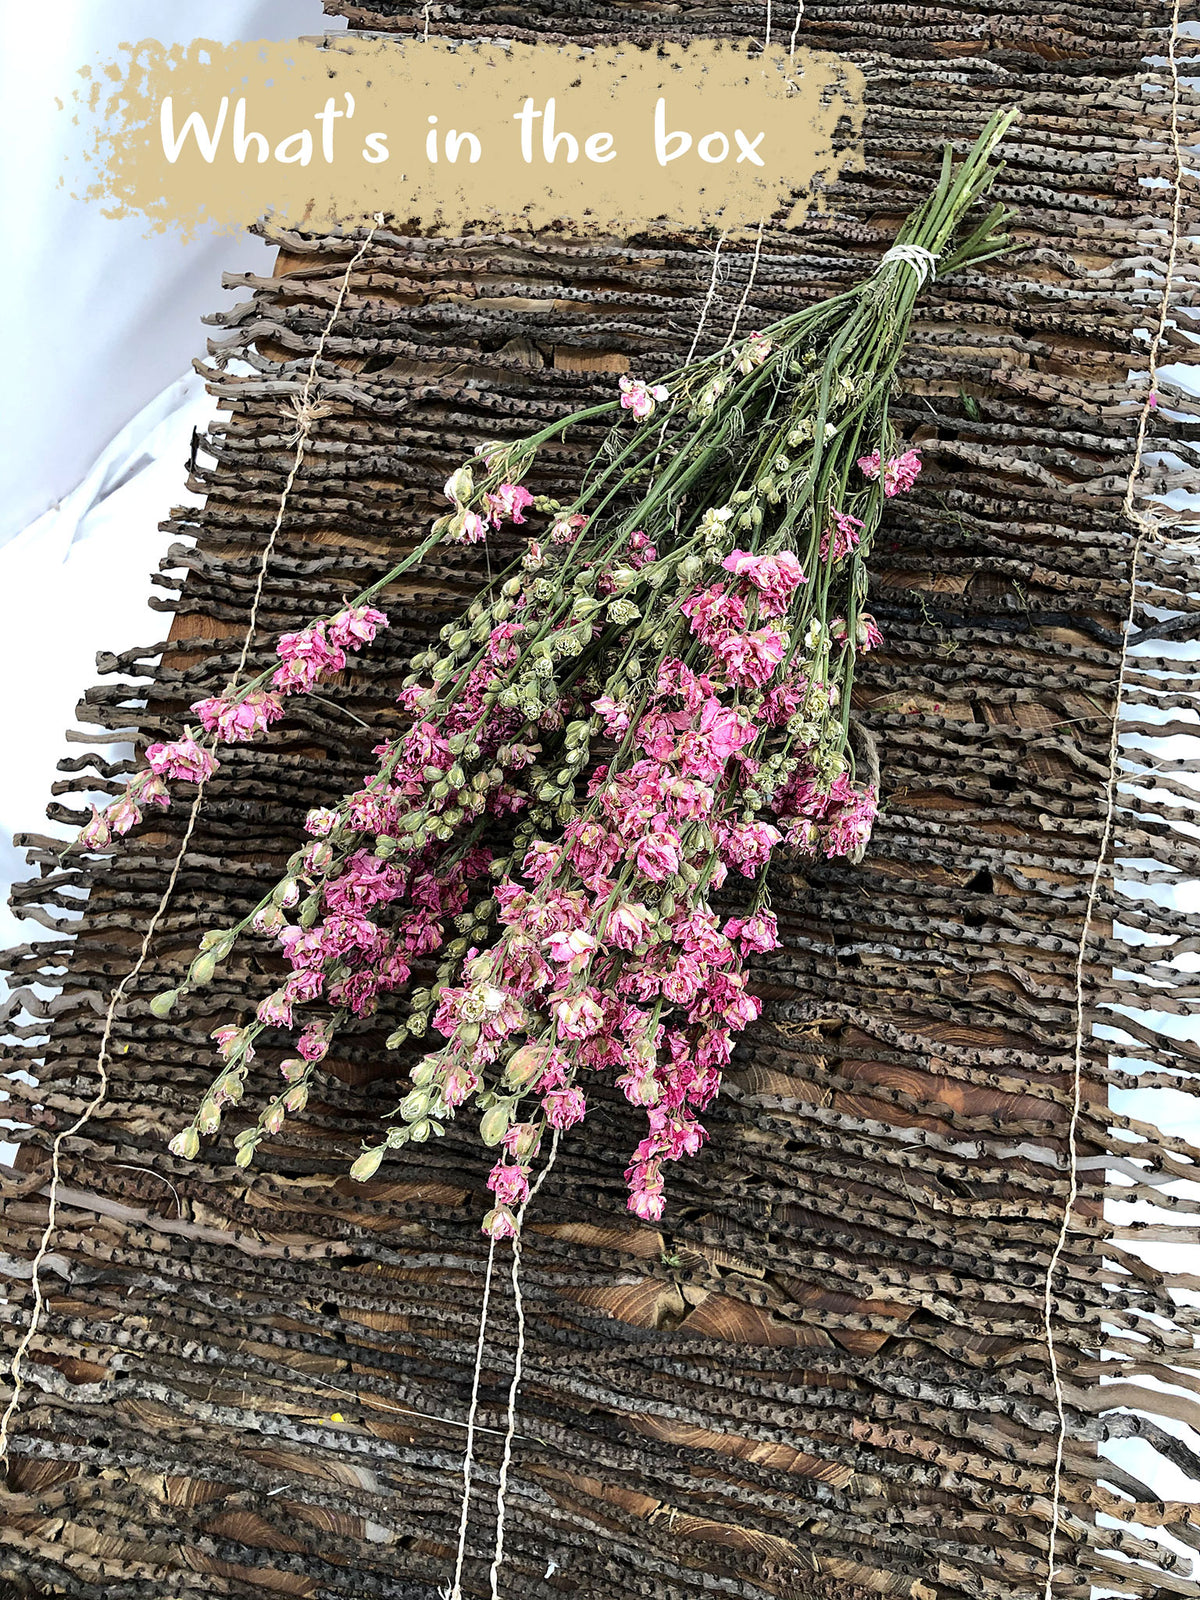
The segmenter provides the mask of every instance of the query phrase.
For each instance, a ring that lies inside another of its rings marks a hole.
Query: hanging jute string
[[[522,1226],[526,1211],[554,1165],[559,1146],[560,1130],[555,1129],[546,1163],[531,1189],[518,1214],[517,1234],[514,1238],[511,1268],[511,1279],[517,1327],[517,1339],[513,1372],[508,1395],[505,1437],[496,1493],[496,1526],[494,1552],[489,1578],[492,1600],[499,1600],[498,1575],[504,1559],[504,1545],[507,1485],[516,1430],[517,1404],[523,1372],[525,1348],[525,1323],[524,1304],[520,1281]]]
[[[109,1085],[108,1071],[112,1031],[122,1000],[145,966],[153,938],[169,905],[204,801],[207,783],[199,781],[185,828],[161,897],[147,924],[134,964],[113,989],[107,1005],[95,1067],[97,1082],[94,1094],[74,1122],[57,1134],[51,1147],[47,1218],[31,1267],[32,1307],[29,1322],[13,1353],[9,1368],[13,1388],[0,1421],[0,1462],[8,1463],[12,1423],[25,1387],[24,1362],[39,1329],[46,1302],[40,1274],[55,1235],[61,1184],[61,1153],[66,1140],[76,1137],[104,1105]],[[332,310],[313,352],[302,387],[293,405],[296,427],[288,442],[294,445],[293,461],[279,499],[274,524],[260,560],[251,611],[231,689],[238,687],[254,639],[266,576],[291,493],[306,454],[315,421],[330,411],[316,399],[318,367],[329,335],[341,311],[353,273],[368,250],[384,218],[379,212],[355,254],[347,263]]]
[[[1168,245],[1157,323],[1150,339],[1146,392],[1141,408],[1122,512],[1137,529],[1130,562],[1128,607],[1124,625],[1109,744],[1102,831],[1090,883],[1074,971],[1074,1008],[1075,1022],[1070,1113],[1067,1131],[1067,1194],[1060,1226],[1044,1278],[1043,1323],[1056,1409],[1056,1440],[1044,1600],[1053,1600],[1058,1536],[1061,1516],[1062,1482],[1067,1423],[1054,1326],[1054,1277],[1067,1242],[1079,1190],[1078,1135],[1081,1114],[1085,1033],[1084,968],[1093,919],[1113,833],[1120,750],[1121,713],[1129,662],[1128,642],[1137,609],[1138,567],[1144,540],[1163,538],[1162,526],[1135,506],[1150,413],[1157,403],[1156,389],[1160,347],[1166,335],[1181,232],[1183,166],[1179,123],[1180,87],[1176,50],[1181,0],[1172,0],[1168,49],[1168,67],[1171,86],[1170,131],[1173,171],[1173,194]]]
[[[511,1278],[518,1332],[513,1374],[509,1391],[503,1454],[497,1489],[495,1550],[489,1576],[493,1598],[498,1595],[497,1582],[499,1569],[503,1561],[504,1541],[505,1493],[516,1428],[516,1404],[522,1375],[525,1346],[524,1304],[520,1284],[521,1231],[528,1208],[554,1165],[559,1146],[560,1132],[555,1128],[546,1163],[517,1212],[511,1268]],[[443,1600],[462,1600],[462,1577],[465,1561],[474,1461],[474,1446],[479,1393],[488,1324],[496,1241],[492,1238],[487,1259],[469,1407],[462,1473],[463,1483],[455,1566],[452,1582],[439,1591]]]
[[[463,1489],[461,1504],[455,1567],[452,1584],[440,1592],[445,1600],[461,1600],[462,1592],[461,1586],[469,1521],[472,1476],[474,1467],[474,1444],[483,1359],[487,1333],[490,1298],[496,1247],[494,1236],[490,1242],[486,1265],[478,1335],[467,1423],[467,1431],[462,1469]]]
[[[763,236],[764,219],[760,218],[758,225],[755,246],[747,279],[743,292],[735,312],[734,318],[723,348],[727,349],[731,347],[736,337],[741,318],[745,311],[756,279],[760,259]]]

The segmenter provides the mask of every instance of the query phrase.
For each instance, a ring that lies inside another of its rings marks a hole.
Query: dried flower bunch
[[[866,602],[865,557],[887,498],[911,489],[921,459],[895,440],[887,409],[916,298],[934,261],[941,276],[1004,251],[1002,207],[958,240],[961,218],[996,177],[991,155],[1014,117],[998,114],[960,165],[947,152],[940,180],[872,277],[652,384],[622,377],[617,397],[519,441],[487,445],[445,483],[448,510],[421,546],[339,612],[279,639],[277,668],[193,708],[202,728],[147,750],[148,767],[82,831],[81,845],[98,849],[170,799],[169,784],[210,778],[218,742],[251,739],[284,714],[284,698],[328,680],[387,623],[373,601],[436,542],[476,542],[501,524],[532,525],[526,549],[412,665],[400,694],[405,730],[376,747],[379,768],[337,806],[313,812],[286,874],[237,925],[207,934],[183,984],[151,1003],[165,1017],[181,991],[207,982],[247,931],[277,939],[290,973],[252,1018],[216,1031],[222,1066],[192,1121],[170,1145],[186,1159],[242,1100],[257,1040],[268,1029],[297,1033],[279,1091],[236,1139],[240,1165],[306,1101],[313,1076],[342,1023],[405,997],[408,1009],[388,1045],[434,1036],[381,1139],[354,1162],[353,1175],[369,1179],[388,1153],[437,1135],[466,1103],[478,1108],[482,1141],[498,1150],[485,1229],[497,1238],[513,1234],[545,1128],[569,1129],[587,1116],[589,1081],[606,1072],[649,1121],[626,1172],[631,1210],[648,1220],[662,1216],[665,1165],[697,1150],[707,1135],[698,1118],[717,1093],[737,1035],[760,1011],[747,983],[747,960],[778,943],[765,872],[775,848],[848,857],[865,847],[877,806],[876,785],[856,765],[849,717],[856,656],[881,640]],[[568,505],[526,487],[540,448],[581,422],[611,414],[614,426]],[[750,885],[738,914],[721,917],[712,904],[732,873]]]

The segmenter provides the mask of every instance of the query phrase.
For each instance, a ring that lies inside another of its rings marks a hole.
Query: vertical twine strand
[[[282,525],[290,495],[308,449],[313,423],[317,416],[324,414],[312,400],[312,393],[317,383],[317,371],[328,339],[342,308],[353,273],[369,249],[377,230],[384,220],[383,213],[376,213],[373,225],[345,269],[332,310],[314,349],[295,410],[297,426],[294,436],[295,451],[293,461],[280,498],[274,523],[260,562],[250,616],[234,682],[242,677],[257,627],[257,619],[268,569]]]
[[[741,319],[746,309],[757,275],[761,252],[765,219],[760,217],[752,259],[745,286],[734,316],[730,331],[723,347],[727,350],[734,342]]]
[[[517,1420],[517,1403],[523,1372],[526,1337],[526,1328],[523,1295],[520,1282],[520,1266],[522,1227],[526,1211],[554,1165],[559,1148],[560,1130],[555,1128],[553,1134],[550,1151],[545,1166],[532,1187],[519,1212],[517,1232],[514,1238],[511,1268],[511,1279],[517,1325],[517,1340],[513,1373],[508,1396],[506,1429],[496,1497],[496,1528],[493,1560],[489,1574],[491,1600],[499,1600],[498,1575],[504,1560],[506,1509],[506,1495]]]
[[[452,1584],[445,1593],[449,1600],[462,1600],[462,1579],[469,1518],[478,1400],[487,1330],[496,1241],[494,1237],[490,1241],[486,1267],[475,1361],[473,1376],[462,1471],[463,1485],[455,1566]]]
[[[0,1421],[0,1462],[8,1463],[13,1420],[25,1388],[24,1363],[39,1330],[46,1304],[40,1275],[55,1233],[61,1183],[61,1152],[66,1141],[78,1135],[102,1107],[108,1095],[110,1048],[116,1014],[126,993],[144,969],[152,941],[169,905],[202,807],[207,786],[202,780],[196,788],[185,829],[162,895],[146,927],[135,962],[112,991],[107,1005],[95,1067],[97,1082],[95,1093],[73,1123],[56,1135],[51,1148],[51,1166],[47,1218],[31,1268],[32,1309],[30,1319],[9,1363],[12,1391]],[[295,456],[280,497],[272,531],[261,556],[250,616],[231,688],[235,688],[243,673],[254,638],[266,574],[286,512],[288,501],[303,461],[314,421],[325,412],[311,397],[317,381],[317,369],[332,327],[340,314],[354,270],[364,256],[384,218],[379,212],[362,243],[345,268],[332,311],[321,333],[296,405]]]
[[[1112,836],[1119,762],[1121,710],[1129,661],[1128,641],[1136,615],[1139,560],[1145,539],[1162,537],[1161,528],[1135,504],[1150,415],[1155,403],[1160,348],[1168,327],[1182,221],[1182,155],[1179,120],[1180,84],[1176,50],[1180,19],[1180,0],[1171,0],[1167,58],[1171,87],[1170,130],[1173,170],[1173,195],[1168,246],[1157,323],[1150,340],[1146,394],[1142,403],[1122,510],[1137,529],[1130,566],[1128,607],[1123,633],[1108,753],[1104,821],[1079,941],[1074,975],[1075,1023],[1070,1117],[1067,1132],[1068,1187],[1062,1218],[1045,1277],[1042,1313],[1056,1412],[1056,1438],[1044,1600],[1053,1600],[1062,1496],[1062,1484],[1067,1422],[1054,1325],[1054,1277],[1069,1237],[1072,1216],[1078,1197],[1078,1129],[1082,1107],[1083,1054],[1085,1030],[1084,967],[1094,914]]]
[[[1130,572],[1129,603],[1122,636],[1122,647],[1109,745],[1103,828],[1090,884],[1074,970],[1075,1018],[1071,1102],[1067,1133],[1068,1189],[1059,1229],[1045,1275],[1042,1313],[1056,1412],[1056,1436],[1047,1576],[1043,1600],[1053,1600],[1057,1542],[1061,1516],[1062,1481],[1067,1425],[1065,1403],[1054,1326],[1053,1286],[1055,1274],[1068,1240],[1073,1211],[1079,1195],[1078,1168],[1078,1130],[1082,1108],[1083,1058],[1085,1035],[1084,969],[1092,922],[1112,835],[1118,770],[1121,709],[1128,664],[1128,637],[1133,625],[1136,603],[1138,565],[1143,539],[1140,533],[1134,543]]]

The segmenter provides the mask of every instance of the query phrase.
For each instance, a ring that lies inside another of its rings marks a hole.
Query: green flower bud
[[[179,992],[176,988],[159,994],[150,1003],[150,1009],[152,1014],[157,1017],[166,1017],[173,1008],[178,998]]]
[[[498,1100],[482,1117],[480,1123],[480,1136],[486,1145],[494,1147],[500,1143],[511,1122],[514,1102],[510,1100]]]
[[[203,986],[212,981],[217,965],[217,958],[215,952],[208,951],[198,956],[192,963],[188,975],[188,984],[195,986]]]
[[[198,1153],[200,1145],[200,1137],[195,1127],[188,1127],[183,1130],[171,1140],[168,1147],[171,1153],[185,1160],[193,1160]]]
[[[368,1180],[375,1175],[381,1165],[385,1151],[385,1146],[381,1145],[365,1151],[355,1160],[350,1169],[351,1178],[360,1182]]]
[[[405,1121],[411,1123],[424,1118],[435,1096],[428,1087],[417,1087],[405,1096],[399,1107],[400,1114]]]

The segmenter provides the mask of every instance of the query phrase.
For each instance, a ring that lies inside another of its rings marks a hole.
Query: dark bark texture
[[[864,162],[795,233],[768,222],[751,284],[752,239],[731,239],[701,348],[721,343],[745,294],[744,331],[869,272],[909,206],[927,191],[946,136],[963,149],[996,106],[1022,106],[998,193],[1018,208],[1018,255],[926,290],[894,415],[926,455],[918,491],[891,509],[876,552],[872,606],[887,640],[859,674],[857,712],[877,738],[887,804],[864,863],[784,863],[772,888],[786,943],[756,973],[766,1013],[744,1039],[702,1155],[677,1173],[661,1227],[628,1217],[621,1175],[638,1119],[611,1093],[563,1149],[530,1217],[522,1271],[529,1334],[501,1593],[630,1599],[1039,1600],[1045,1585],[1057,1416],[1042,1320],[1043,1284],[1068,1195],[1065,1139],[1077,1023],[1084,1034],[1081,1191],[1054,1291],[1066,1429],[1057,1597],[1200,1595],[1156,1529],[1199,1543],[1195,1509],[1161,1502],[1107,1455],[1131,1438],[1195,1477],[1199,1464],[1163,1420],[1198,1421],[1194,1314],[1137,1254],[1139,1240],[1196,1242],[1196,1205],[1163,1185],[1195,1171],[1189,1146],[1123,1114],[1113,1089],[1196,1086],[1197,1047],[1163,1032],[1194,1014],[1196,980],[1169,961],[1197,948],[1185,915],[1156,905],[1158,886],[1199,876],[1200,842],[1182,826],[1198,763],[1144,744],[1190,720],[1190,650],[1200,615],[1192,558],[1155,542],[1141,556],[1113,859],[1102,874],[1077,1007],[1075,963],[1099,847],[1134,534],[1121,512],[1144,388],[1145,329],[1157,320],[1173,172],[1165,0],[1060,4],[808,0],[797,37],[856,60],[870,84]],[[191,1166],[164,1151],[215,1069],[208,1033],[273,986],[274,957],[260,944],[162,1023],[147,1002],[181,973],[201,933],[249,907],[295,846],[305,809],[334,799],[367,771],[408,654],[464,604],[483,570],[480,550],[440,554],[387,598],[394,623],[332,702],[303,701],[266,744],[232,751],[212,787],[144,975],[119,1013],[106,1103],[64,1153],[61,1222],[44,1269],[50,1307],[30,1355],[0,1530],[0,1574],[16,1595],[434,1600],[454,1564],[463,1438],[487,1245],[479,1233],[487,1162],[467,1126],[355,1186],[347,1165],[397,1096],[387,1017],[342,1041],[320,1092],[245,1174],[231,1164],[238,1115]],[[713,239],[647,229],[632,240],[506,235],[425,241],[386,225],[359,266],[319,367],[321,415],[272,558],[251,664],[266,665],[275,635],[351,592],[427,529],[445,473],[473,446],[609,396],[618,372],[659,373],[686,354],[710,277]],[[207,370],[222,410],[190,474],[206,506],[172,516],[155,606],[172,619],[168,643],[102,661],[51,814],[80,821],[79,796],[130,770],[90,746],[158,737],[235,666],[262,552],[291,459],[289,414],[354,241],[282,232],[278,272],[215,322]],[[37,875],[15,898],[46,938],[15,953],[10,1070],[15,1113],[31,1122],[3,1199],[9,1343],[29,1320],[30,1261],[46,1216],[48,1142],[92,1095],[102,1013],[162,892],[188,808],[178,803],[108,859],[56,861],[50,841],[30,837]],[[793,5],[460,1],[426,8],[437,35],[567,41],[791,37]],[[486,1595],[501,1427],[515,1341],[514,1302],[501,1272],[486,1355],[467,1593]],[[1194,407],[1163,384],[1141,494],[1195,482]],[[421,34],[420,6],[329,4],[356,28]],[[582,430],[552,456],[543,483],[566,485],[594,439]],[[1104,1214],[1105,1168],[1149,1211]],[[1183,247],[1174,297],[1195,298],[1195,256]],[[1195,182],[1184,177],[1182,232],[1200,225]],[[1185,143],[1198,132],[1187,88],[1179,111]],[[255,1088],[266,1093],[278,1054],[265,1050]],[[1163,360],[1189,347],[1169,330]]]

